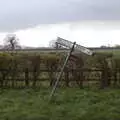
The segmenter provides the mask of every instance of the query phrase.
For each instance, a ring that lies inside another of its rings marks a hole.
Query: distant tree
[[[117,44],[113,47],[118,48],[120,48],[120,45],[118,44]]]
[[[4,39],[4,49],[6,50],[10,50],[14,51],[16,49],[20,49],[21,47],[19,44],[19,40],[16,35],[17,34],[10,34],[6,35],[6,37]]]
[[[56,40],[52,40],[49,42],[49,46],[52,48],[56,48],[57,49],[63,47],[61,45],[57,44]]]
[[[107,48],[107,46],[103,45],[101,46],[99,47],[101,48]]]

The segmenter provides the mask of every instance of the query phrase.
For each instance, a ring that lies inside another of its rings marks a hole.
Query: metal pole
[[[50,100],[51,100],[56,90],[58,84],[61,78],[64,71],[64,69],[70,57],[70,56],[74,49],[74,47],[76,43],[77,42],[74,42],[72,48],[70,50],[69,54],[68,54],[63,66],[61,69],[61,71],[57,78],[57,79],[54,86],[53,87],[53,88],[50,95]]]

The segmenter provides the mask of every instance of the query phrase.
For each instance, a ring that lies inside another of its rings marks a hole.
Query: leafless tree
[[[56,40],[52,40],[49,42],[49,46],[52,48],[58,49],[63,47],[62,46],[58,44],[57,44]]]
[[[17,34],[10,34],[6,35],[6,37],[4,39],[4,48],[5,50],[9,50],[13,51],[17,49],[21,49],[21,46],[19,44],[19,40],[16,35]]]

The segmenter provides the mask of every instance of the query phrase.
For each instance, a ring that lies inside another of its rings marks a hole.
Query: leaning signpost
[[[59,37],[58,37],[56,41],[56,44],[69,48],[70,50],[62,67],[61,66],[61,70],[57,77],[55,84],[53,87],[53,88],[50,94],[50,100],[51,100],[55,92],[61,78],[63,74],[63,72],[69,60],[70,56],[71,56],[73,51],[82,52],[88,55],[93,55],[93,51],[90,50],[80,45],[76,44],[76,42],[72,42]]]
[[[76,44],[75,43],[74,51],[81,52],[82,52],[88,55],[93,55],[93,51],[90,50],[83,46]],[[62,38],[58,37],[56,41],[56,43],[61,45],[62,46],[69,47],[67,48],[71,49],[73,45],[73,42],[66,40]]]

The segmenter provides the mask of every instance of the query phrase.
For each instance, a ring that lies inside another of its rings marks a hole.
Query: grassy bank
[[[68,120],[102,120],[116,120],[120,119],[120,90],[118,89],[95,90],[89,90],[87,89],[81,90],[77,88],[68,88],[66,89],[59,89],[57,93],[56,94],[55,100],[49,103],[48,102],[48,96],[50,92],[50,89],[40,89],[42,90],[36,89],[37,90],[29,89],[4,89],[0,90],[0,120]]]

